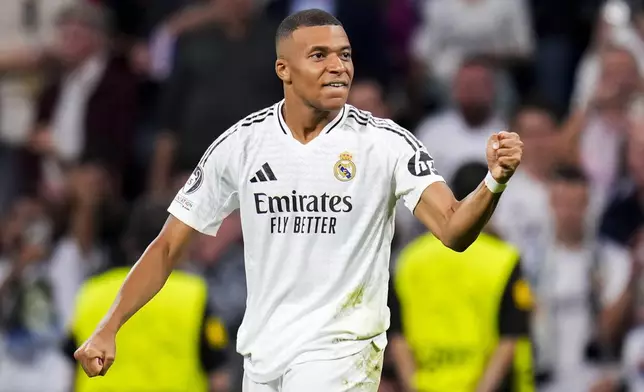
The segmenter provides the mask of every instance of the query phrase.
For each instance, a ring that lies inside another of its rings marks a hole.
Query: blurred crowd
[[[485,143],[490,134],[506,129],[519,133],[525,144],[524,158],[491,222],[494,232],[520,250],[523,269],[536,299],[532,328],[538,389],[550,391],[644,391],[644,34],[644,0],[76,0],[2,0],[0,6],[0,392],[70,391],[75,369],[66,345],[80,289],[88,278],[134,262],[158,232],[168,214],[164,211],[210,142],[238,120],[281,99],[283,89],[274,73],[274,31],[285,15],[307,8],[322,8],[339,17],[352,41],[356,75],[349,102],[380,117],[389,117],[416,134],[435,158],[437,168],[449,183],[460,167],[475,162],[485,163]],[[240,390],[241,359],[234,353],[235,337],[245,307],[243,244],[238,214],[226,220],[216,238],[200,236],[188,250],[182,268],[202,276],[208,286],[208,311],[225,326],[227,360],[218,362],[211,386],[215,392]],[[424,231],[408,211],[397,213],[397,235],[392,255],[392,272],[398,251]],[[388,358],[381,390],[408,392]]]

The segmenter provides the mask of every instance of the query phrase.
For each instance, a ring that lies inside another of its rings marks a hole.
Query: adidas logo
[[[257,171],[255,176],[251,178],[250,182],[253,183],[271,181],[275,181],[277,180],[273,172],[268,163],[264,163],[259,171]]]

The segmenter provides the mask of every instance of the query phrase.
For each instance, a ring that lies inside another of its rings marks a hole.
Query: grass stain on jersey
[[[348,295],[345,300],[339,308],[336,317],[337,317],[361,305],[364,299],[364,295],[366,287],[365,283],[361,284]]]
[[[371,343],[367,348],[360,353],[354,365],[358,374],[362,375],[362,380],[355,382],[350,381],[346,379],[343,382],[344,386],[348,387],[353,390],[368,392],[377,392],[379,386],[382,370],[384,356],[384,352],[373,343]]]

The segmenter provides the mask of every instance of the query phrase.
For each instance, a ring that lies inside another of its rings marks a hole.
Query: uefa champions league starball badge
[[[352,156],[349,152],[344,152],[339,156],[340,160],[335,163],[334,168],[334,177],[340,181],[346,182],[350,181],[355,177],[356,173],[356,166],[352,160]]]

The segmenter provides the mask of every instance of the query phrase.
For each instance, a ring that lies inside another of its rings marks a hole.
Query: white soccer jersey
[[[442,181],[428,152],[412,134],[389,120],[376,118],[347,104],[315,139],[303,145],[293,137],[282,116],[282,102],[248,116],[219,137],[207,150],[188,181],[168,209],[172,215],[200,232],[215,235],[223,219],[236,208],[240,209],[244,240],[248,291],[246,314],[238,334],[238,351],[245,356],[245,371],[255,382],[267,382],[281,376],[290,365],[314,360],[339,358],[357,353],[372,341],[383,348],[386,344],[385,332],[389,326],[389,311],[387,304],[390,246],[394,232],[394,209],[397,199],[401,197],[412,212],[424,189],[433,182]]]

